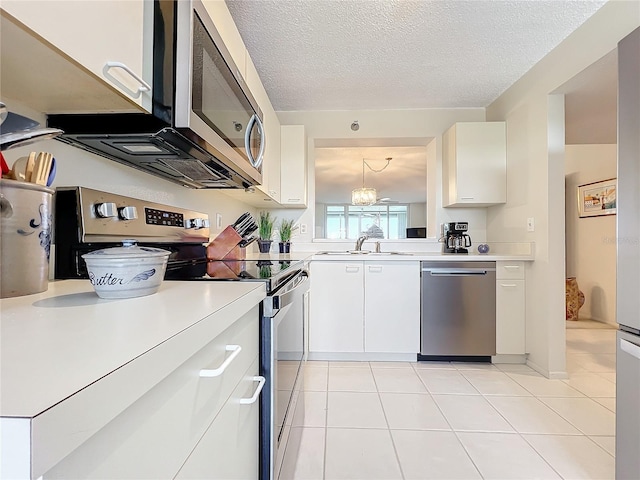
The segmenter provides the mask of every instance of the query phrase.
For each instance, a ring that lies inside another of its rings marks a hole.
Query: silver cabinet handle
[[[345,271],[348,273],[354,273],[359,272],[360,268],[359,266],[348,265],[345,267]]]
[[[620,346],[621,350],[627,353],[640,360],[640,346],[634,344],[624,339],[620,339]]]
[[[221,375],[238,355],[241,352],[242,348],[240,345],[227,345],[225,350],[228,352],[230,351],[232,352],[218,368],[214,369],[204,369],[200,370],[199,377],[216,377]]]
[[[369,272],[374,273],[379,273],[383,271],[383,267],[381,266],[369,266]]]
[[[133,91],[127,88],[118,82],[120,86],[128,90],[133,98],[139,98],[142,93],[145,92],[151,91],[151,86],[125,64],[120,62],[114,62],[110,61],[105,64],[103,71],[105,76],[117,82],[115,78],[109,74],[109,70],[113,68],[118,68],[123,70],[135,79],[140,85],[137,91]]]
[[[501,287],[510,288],[514,288],[518,286],[515,284],[500,284]]]
[[[252,404],[256,402],[264,386],[266,381],[265,377],[261,376],[254,376],[252,380],[259,382],[253,395],[249,398],[241,398],[239,402],[241,404],[247,405],[248,404]]]
[[[520,266],[516,265],[504,265],[503,268],[511,270],[516,270],[520,268]]]
[[[461,200],[472,200],[476,197],[463,196],[462,198],[461,196]]]
[[[258,168],[262,164],[266,140],[264,136],[264,128],[262,122],[258,116],[254,114],[249,121],[246,128],[245,135],[245,149],[250,162],[253,167]],[[258,154],[254,159],[251,149],[250,142],[251,132],[253,128],[254,124],[256,124],[258,128],[261,140]]]

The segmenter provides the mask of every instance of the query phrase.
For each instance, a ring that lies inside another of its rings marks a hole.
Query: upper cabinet
[[[90,98],[103,95],[108,98],[104,108],[135,110],[136,105],[147,111],[151,111],[151,56],[152,42],[151,31],[153,3],[145,0],[85,2],[68,0],[58,1],[3,0],[2,5],[2,48],[3,70],[12,70],[3,79],[3,95],[14,98],[32,98],[46,93],[43,89],[52,89],[60,82],[68,96],[74,96],[80,102],[84,101],[87,108],[93,108],[98,99]],[[56,107],[55,100],[50,95],[43,106],[37,102],[32,106],[46,112],[59,111],[71,108],[68,103]],[[33,75],[19,75],[14,69],[26,69],[35,67],[41,72],[39,83]],[[51,51],[72,61],[65,63],[52,61]],[[121,100],[115,95],[108,95],[109,86],[125,95]],[[72,69],[83,71],[84,75],[78,74],[68,75]],[[99,86],[93,75],[107,84]],[[28,80],[20,82],[19,78]]]
[[[245,45],[225,2],[222,0],[203,0],[202,3],[210,16],[228,51],[236,65],[238,70],[236,73],[237,78],[246,79],[246,60],[247,54]]]
[[[281,193],[280,202],[282,206],[294,208],[306,208],[307,204],[307,139],[304,125],[283,125],[281,128]]]
[[[462,122],[455,124],[443,134],[443,207],[485,207],[506,202],[506,122]]]

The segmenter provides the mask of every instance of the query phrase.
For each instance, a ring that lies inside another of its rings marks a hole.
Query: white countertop
[[[1,384],[0,405],[0,417],[33,417],[172,337],[213,313],[221,312],[233,302],[245,302],[250,309],[266,297],[264,282],[203,282],[165,281],[156,294],[138,298],[110,300],[98,298],[87,280],[50,281],[48,291],[38,294],[0,300],[0,380]]]

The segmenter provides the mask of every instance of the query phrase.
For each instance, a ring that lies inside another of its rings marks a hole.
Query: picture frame
[[[609,215],[615,215],[617,211],[617,178],[612,178],[604,180],[581,185],[578,186],[578,212],[580,218]]]

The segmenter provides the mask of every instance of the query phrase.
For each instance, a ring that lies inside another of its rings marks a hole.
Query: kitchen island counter
[[[48,291],[38,294],[1,300],[1,378],[2,386],[0,408],[2,478],[38,478],[93,436],[140,399],[145,398],[145,404],[163,405],[176,397],[177,391],[158,386],[170,384],[182,385],[193,376],[182,367],[194,359],[200,369],[224,360],[224,345],[216,347],[211,340],[237,330],[236,325],[255,325],[255,339],[247,329],[247,359],[234,362],[246,369],[258,347],[258,305],[267,296],[264,282],[191,282],[165,281],[156,294],[137,298],[110,300],[98,298],[87,280],[50,281]],[[165,460],[174,468],[184,460],[181,456],[177,459],[167,454]],[[193,426],[206,427],[206,422],[199,422]],[[210,381],[199,386],[216,385]],[[190,423],[188,415],[182,420]],[[190,445],[179,444],[183,449]]]

